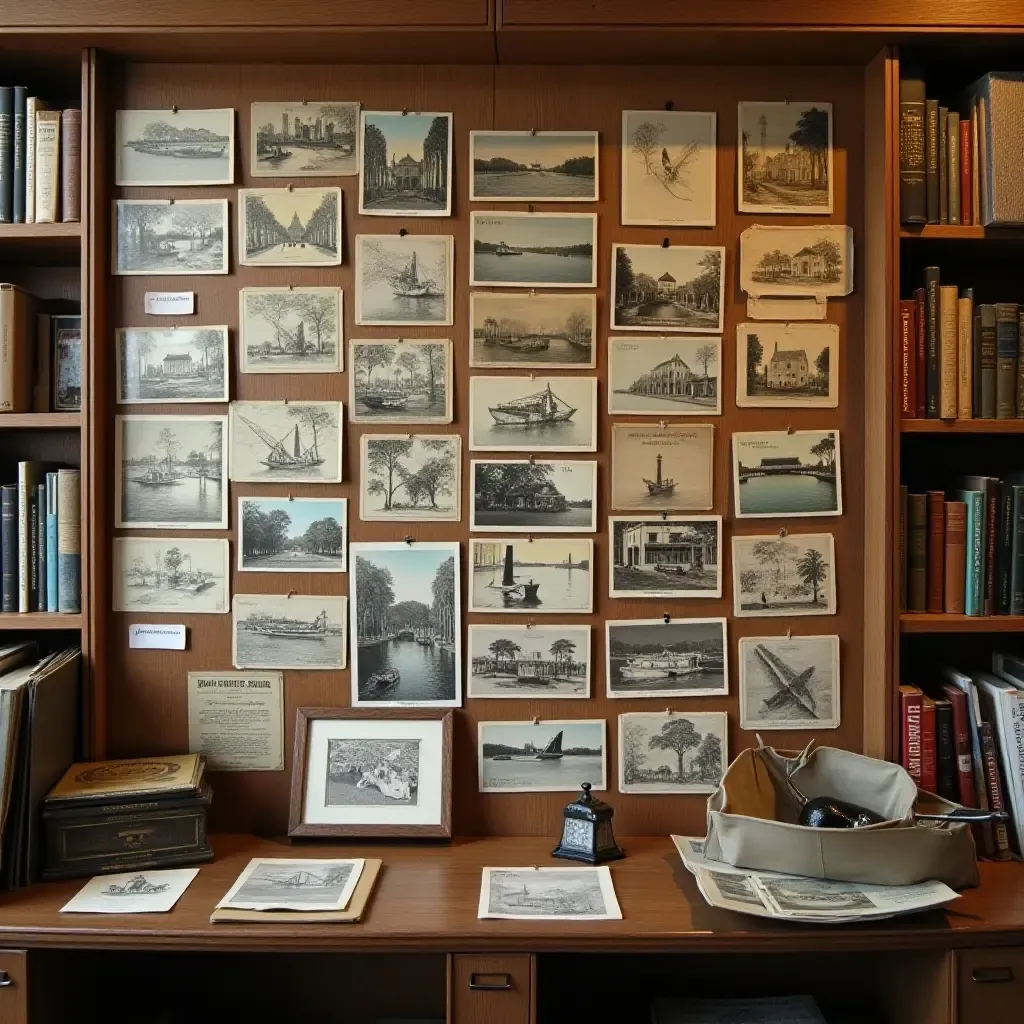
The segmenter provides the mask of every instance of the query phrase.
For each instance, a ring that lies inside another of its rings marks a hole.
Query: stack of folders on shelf
[[[79,687],[81,652],[77,649],[68,649],[40,658],[35,642],[17,644],[0,649],[0,834],[0,884],[5,890],[22,887],[40,879],[41,856],[41,809],[44,796],[75,758],[78,737]]]

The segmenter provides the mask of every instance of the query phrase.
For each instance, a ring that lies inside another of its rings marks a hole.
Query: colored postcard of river
[[[117,110],[115,117],[115,184],[122,186],[230,185],[234,183],[234,108],[175,110]]]
[[[596,264],[597,218],[595,214],[563,213],[493,212],[474,212],[471,216],[471,245],[470,286],[556,288],[597,287]]]
[[[591,665],[591,627],[587,625],[482,625],[470,624],[468,636],[469,650],[467,696],[471,698],[522,698],[555,699],[586,698],[590,696]]]
[[[742,323],[737,326],[736,403],[739,408],[837,408],[839,403],[839,329],[837,325],[822,323]]]
[[[669,712],[640,712],[619,714],[619,790],[623,793],[659,794],[682,793],[712,793],[717,789],[728,763],[727,713],[721,712],[694,712],[673,710]]]
[[[112,250],[112,273],[116,276],[224,275],[229,272],[228,243],[230,231],[227,199],[126,199],[113,201],[115,235]]]
[[[832,615],[836,613],[836,568],[834,538],[832,534],[793,534],[783,530],[781,534],[732,536],[732,563],[734,614],[738,617],[762,617]]]
[[[347,598],[343,596],[312,596],[293,594],[277,595],[235,594],[232,604],[233,624],[233,664],[235,668],[315,670],[342,669],[346,668]]]
[[[240,189],[237,195],[239,265],[259,267],[321,266],[338,265],[342,262],[342,191],[336,187],[319,187],[297,188],[276,188]]]
[[[118,328],[115,333],[116,376],[118,383],[118,403],[125,404],[217,403],[230,400],[227,379],[229,337],[228,326],[164,328],[153,327]]]
[[[597,528],[597,461],[564,461],[531,459],[527,460],[475,460],[471,461],[472,499],[470,529],[475,532],[560,533],[594,533]]]
[[[276,374],[341,372],[344,368],[343,349],[343,293],[337,287],[243,287],[239,292],[239,368],[242,373]]]
[[[254,177],[319,177],[352,176],[358,173],[359,102],[322,100],[283,102],[253,102],[251,106],[250,127],[250,174]]]
[[[842,481],[839,430],[806,430],[793,432],[781,431],[745,432],[732,434],[732,451],[735,515],[739,518],[837,516],[842,514]]]
[[[343,405],[339,402],[272,401],[260,402],[236,402],[230,404],[230,479],[235,482],[272,483],[339,483],[342,477]]]
[[[355,239],[355,323],[362,326],[449,326],[453,324],[453,283],[454,237],[450,235],[396,235],[357,235]]]
[[[720,598],[722,594],[722,516],[665,516],[609,517],[610,556],[609,561],[609,596],[613,598]]]
[[[471,174],[470,201],[509,202],[569,202],[596,201],[598,197],[598,133],[594,131],[470,131],[470,160]]]
[[[461,518],[461,436],[457,434],[420,435],[364,433],[361,438],[360,520],[397,523],[416,522],[459,522]]]
[[[205,613],[225,614],[230,610],[229,593],[230,561],[228,539],[120,537],[113,540],[112,594],[114,611]]]
[[[722,344],[720,338],[632,338],[612,336],[608,341],[609,362],[608,409],[610,415],[668,416],[721,415],[720,381]]]
[[[469,612],[501,612],[513,614],[591,614],[593,609],[594,540],[573,537],[547,538],[508,537],[494,540],[469,539],[472,570],[469,585]]]
[[[611,507],[622,511],[690,511],[710,510],[714,504],[713,485],[714,426],[710,424],[669,424],[648,426],[644,424],[614,423],[612,427],[612,462]]]
[[[581,781],[588,781],[595,791],[607,789],[607,760],[606,723],[604,719],[556,720],[535,720],[478,722],[478,789],[483,793],[522,792],[579,792]]]
[[[238,553],[237,568],[241,571],[321,573],[345,572],[347,568],[347,499],[293,496],[284,498],[251,496],[238,498]]]
[[[377,340],[360,339],[351,341],[349,385],[349,418],[352,423],[447,424],[453,421],[453,346],[449,339],[399,339]]]

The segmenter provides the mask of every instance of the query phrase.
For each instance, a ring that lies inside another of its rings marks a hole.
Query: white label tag
[[[182,625],[134,624],[129,627],[129,648],[137,649],[184,650],[186,646],[186,627]]]
[[[144,309],[146,314],[153,315],[192,315],[194,312],[195,292],[146,292],[144,299]]]

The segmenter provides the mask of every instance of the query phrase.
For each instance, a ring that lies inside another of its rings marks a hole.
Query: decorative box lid
[[[182,755],[83,763],[73,764],[45,798],[48,805],[66,801],[92,802],[109,800],[114,797],[137,799],[194,791],[200,787],[205,764],[196,753]]]

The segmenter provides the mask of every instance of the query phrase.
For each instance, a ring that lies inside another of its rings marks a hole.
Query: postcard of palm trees
[[[413,520],[424,522],[458,522],[461,518],[461,436],[457,434],[434,435],[380,434],[363,434],[361,439],[360,520],[399,523]]]
[[[771,225],[754,225],[743,231],[740,237],[740,287],[750,296],[808,296],[820,299],[848,295],[853,289],[853,229],[846,225],[822,224],[806,227],[787,227]]]
[[[832,534],[784,534],[733,536],[732,551],[734,614],[738,617],[756,617],[830,615],[836,613],[836,588],[834,539]]]
[[[118,383],[118,403],[124,404],[208,403],[228,401],[228,326],[161,328],[118,328],[115,333],[116,375]]]
[[[586,698],[590,696],[591,665],[591,627],[587,625],[539,625],[519,626],[503,624],[496,626],[470,624],[469,629],[469,673],[467,696],[471,698],[534,698],[547,699]]]
[[[339,402],[280,401],[250,402],[235,401],[230,406],[230,479],[235,482],[275,483],[288,482],[338,483],[342,477],[343,405]]]
[[[728,761],[727,746],[727,714],[723,712],[673,712],[667,713],[626,713],[619,716],[619,791],[625,793],[712,793],[717,789]]]

